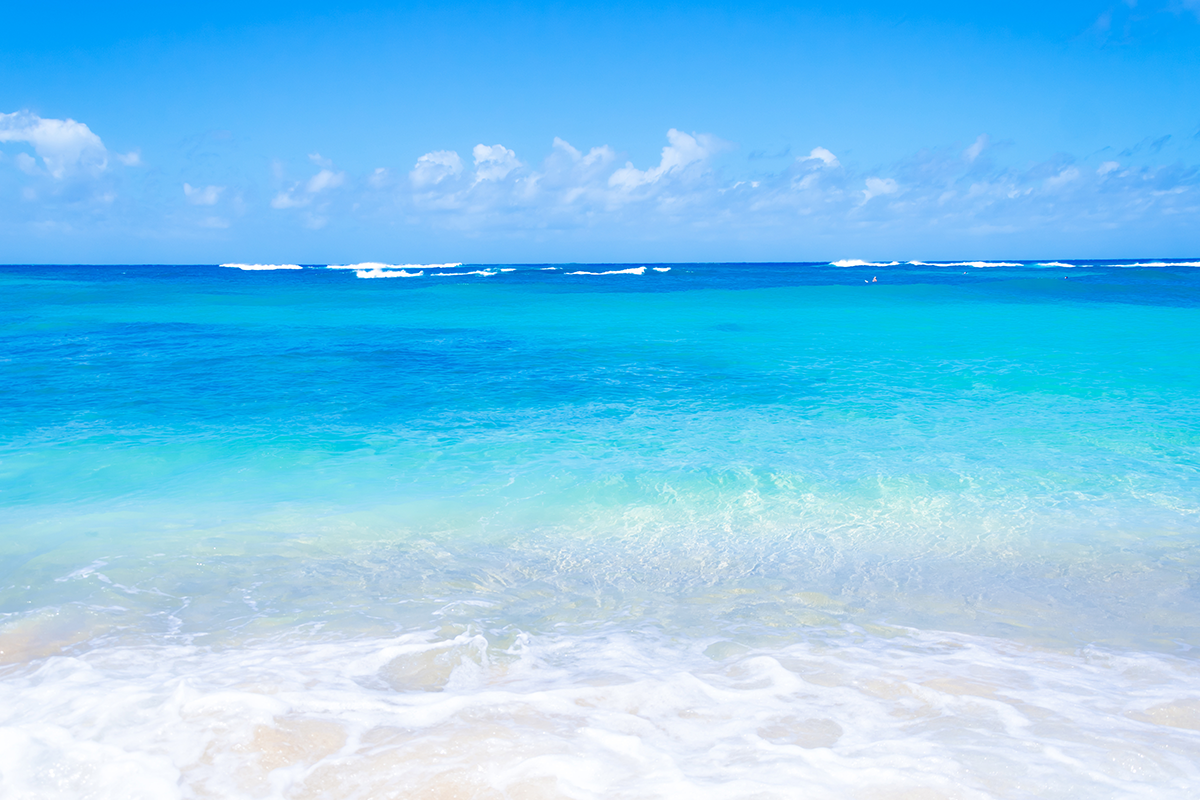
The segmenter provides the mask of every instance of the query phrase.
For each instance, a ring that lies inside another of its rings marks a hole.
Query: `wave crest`
[[[616,275],[623,274],[644,275],[646,267],[642,266],[640,267],[632,268],[621,270],[616,270],[601,272],[579,271],[564,274],[571,275],[590,275],[594,276],[603,275]]]
[[[293,264],[255,264],[233,263],[226,263],[218,265],[223,268],[234,268],[246,271],[261,271],[284,270],[299,270],[303,268],[299,265]]]
[[[362,271],[381,270],[451,270],[458,266],[462,266],[461,262],[457,264],[383,264],[378,261],[362,261],[362,264],[330,264],[325,266],[325,270],[358,270]]]
[[[355,277],[369,279],[377,278],[418,277],[423,275],[424,271],[419,271],[411,272],[403,270],[388,270],[380,268],[375,268],[371,269],[361,269],[355,271]]]

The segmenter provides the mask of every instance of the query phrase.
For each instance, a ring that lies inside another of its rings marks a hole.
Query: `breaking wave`
[[[232,263],[225,263],[218,266],[225,268],[234,268],[246,271],[262,271],[285,270],[299,270],[303,268],[299,265],[293,264],[254,264]]]
[[[954,267],[964,266],[976,268],[1015,267],[1020,267],[1025,265],[1020,262],[999,262],[977,261],[943,262],[932,262],[910,261],[907,263],[917,266]]]
[[[355,271],[356,277],[369,279],[378,278],[398,278],[419,277],[423,275],[423,271],[410,272],[405,270],[387,270],[379,268],[361,269]]]
[[[639,267],[621,270],[616,270],[600,272],[583,271],[579,271],[564,273],[568,275],[591,275],[595,276],[602,275],[617,275],[622,274],[643,275],[647,267]]]
[[[1200,267],[1200,261],[1173,261],[1169,262],[1163,261],[1156,261],[1154,262],[1141,262],[1122,264],[1113,264],[1114,267],[1153,267],[1157,268],[1168,267]]]
[[[327,265],[326,269],[338,269],[362,271],[378,270],[393,271],[406,271],[440,269],[450,269],[462,266],[461,263],[427,264],[389,264],[377,262],[363,262],[363,263],[340,265]]]

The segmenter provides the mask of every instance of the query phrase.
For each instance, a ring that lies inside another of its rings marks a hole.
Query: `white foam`
[[[410,272],[405,270],[387,270],[379,268],[367,269],[356,270],[355,273],[358,278],[374,279],[375,278],[398,278],[419,277],[423,275],[423,271]]]
[[[302,269],[301,265],[289,264],[253,264],[231,263],[219,264],[219,266],[225,268],[234,268],[246,271],[296,270]]]
[[[657,272],[667,272],[671,270],[671,268],[669,267],[654,267],[653,270]]]
[[[432,273],[433,276],[442,277],[449,277],[473,275],[488,276],[493,276],[499,273],[493,270],[475,270],[477,271],[453,272]]]
[[[380,270],[391,271],[408,271],[442,269],[450,269],[462,266],[462,263],[428,264],[388,264],[377,262],[362,262],[364,263],[341,265],[327,265],[326,269],[338,269],[362,271]]]
[[[1200,267],[1200,261],[1174,261],[1172,262],[1159,261],[1155,262],[1142,262],[1123,264],[1113,264],[1114,267],[1155,267],[1159,268],[1164,267]]]
[[[500,268],[499,272],[509,272],[516,271],[516,269],[514,268]]]
[[[1060,262],[1038,262],[1037,266],[1052,267],[1073,268],[1078,265]]]
[[[571,275],[590,275],[594,276],[601,275],[619,275],[623,274],[640,275],[644,274],[646,267],[643,266],[639,267],[620,270],[616,270],[601,272],[579,271],[564,274]]]
[[[948,262],[921,262],[913,261],[908,263],[915,265],[945,267],[955,267],[964,266],[976,268],[1019,267],[1024,265],[1018,262],[998,262],[976,261]]]
[[[444,797],[511,796],[717,798],[794,795],[798,786],[811,798],[967,797],[971,798],[1192,797],[1200,778],[1200,667],[1194,662],[1162,656],[1039,650],[979,637],[895,629],[875,635],[849,627],[830,637],[797,635],[792,643],[758,647],[723,639],[687,640],[645,632],[508,636],[503,642],[470,630],[445,639],[429,633],[344,641],[283,638],[214,649],[188,645],[109,646],[79,655],[40,658],[0,674],[0,769],[7,795],[18,797]]]
[[[893,266],[900,263],[896,261],[888,262],[871,262],[859,259],[844,259],[842,260],[830,262],[833,266],[840,267],[852,267],[865,266],[878,267]]]

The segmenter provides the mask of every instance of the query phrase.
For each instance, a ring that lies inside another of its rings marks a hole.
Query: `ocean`
[[[0,266],[0,798],[909,798],[1195,798],[1200,783],[1200,262],[1126,261],[775,264]]]

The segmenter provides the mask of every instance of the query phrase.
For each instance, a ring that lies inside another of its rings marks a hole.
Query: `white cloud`
[[[486,180],[493,181],[501,180],[521,165],[513,151],[499,144],[488,146],[479,143],[472,149],[476,168],[476,181]]]
[[[956,146],[923,149],[898,162],[868,171],[842,163],[832,151],[820,146],[774,172],[751,172],[753,161],[728,178],[712,167],[713,155],[725,146],[717,137],[670,130],[659,163],[640,170],[607,145],[581,149],[556,137],[540,165],[497,143],[472,148],[473,164],[451,150],[435,150],[417,158],[406,180],[393,181],[384,167],[362,174],[347,192],[333,192],[333,186],[352,182],[330,166],[280,192],[272,201],[274,208],[308,208],[296,221],[315,228],[346,216],[465,231],[477,236],[530,237],[530,241],[571,236],[567,230],[604,230],[621,239],[643,236],[684,241],[787,238],[803,235],[853,237],[863,236],[1012,235],[1031,230],[1101,230],[1133,223],[1194,219],[1200,212],[1200,168],[1181,164],[1137,168],[1110,162],[1086,170],[1073,164],[1070,156],[1055,156],[1038,165],[1006,166],[984,157],[988,140],[981,135],[969,149]]]
[[[546,158],[541,171],[533,174],[530,178],[531,185],[555,198],[559,206],[568,207],[590,200],[607,203],[610,194],[607,171],[617,158],[615,151],[607,146],[592,147],[586,155],[561,138],[554,137],[551,154]]]
[[[975,142],[963,152],[964,158],[969,162],[974,162],[988,145],[989,141],[987,134],[982,134],[977,137]]]
[[[332,162],[315,153],[309,155],[310,160],[319,165],[327,165],[302,184],[302,190],[300,181],[294,182],[290,188],[278,192],[271,201],[271,207],[277,209],[288,209],[308,206],[322,193],[340,186],[345,182],[345,173],[332,171]],[[277,162],[274,166],[276,176],[281,176],[283,172],[282,165]],[[324,219],[319,225],[325,225]]]
[[[126,166],[139,166],[142,164],[140,152],[141,151],[135,150],[125,154],[114,154],[118,161],[119,161]]]
[[[878,177],[870,177],[865,180],[866,188],[863,192],[864,198],[862,202],[865,203],[878,196],[892,194],[898,191],[898,185],[896,181],[890,178],[882,179]]]
[[[382,188],[388,184],[390,180],[390,171],[384,167],[380,167],[375,169],[368,179],[368,183],[375,188]]]
[[[344,183],[345,176],[344,172],[334,172],[330,169],[325,169],[321,170],[308,181],[306,187],[307,192],[314,195],[326,190],[340,186]]]
[[[625,166],[615,171],[609,178],[608,183],[611,187],[629,191],[645,185],[654,184],[667,176],[678,176],[693,166],[702,165],[713,155],[724,148],[724,142],[708,134],[689,135],[673,128],[667,134],[669,144],[663,148],[659,166],[642,171],[635,168],[631,162],[627,162]]]
[[[30,175],[38,175],[40,172],[35,159],[27,153],[18,153],[14,160],[20,170]]]
[[[30,144],[41,159],[47,173],[55,179],[60,180],[77,170],[85,170],[96,174],[107,168],[107,151],[100,138],[84,124],[71,119],[62,120],[42,118],[27,111],[0,114],[0,143],[11,142],[22,142]]]
[[[279,209],[287,209],[291,208],[302,207],[311,202],[311,198],[302,196],[298,198],[294,197],[291,190],[281,191],[272,199],[270,204],[272,208]]]
[[[835,155],[825,147],[814,147],[807,157],[801,157],[796,160],[800,162],[813,161],[820,161],[824,166],[831,167],[835,167],[840,166],[840,163]]]
[[[198,187],[194,187],[187,183],[183,183],[183,188],[185,195],[190,203],[197,205],[215,205],[226,187],[210,185],[203,188]]]
[[[582,174],[589,175],[594,174],[594,170],[604,168],[615,160],[616,154],[614,150],[606,145],[594,147],[585,155],[564,140],[556,136],[552,144],[556,150],[567,155],[571,160],[577,170],[581,170]]]
[[[1044,183],[1045,187],[1052,190],[1061,188],[1075,180],[1080,176],[1080,171],[1074,167],[1067,167],[1056,174],[1046,179]]]
[[[413,169],[410,173],[410,180],[414,186],[420,188],[439,184],[446,179],[456,177],[462,173],[464,167],[462,159],[455,151],[442,150],[428,153],[419,157]]]

